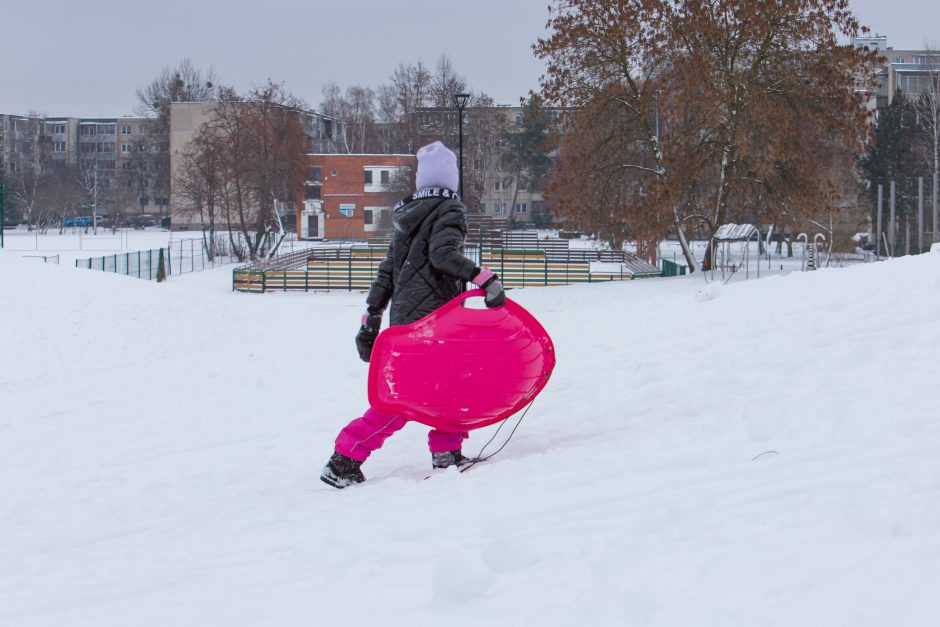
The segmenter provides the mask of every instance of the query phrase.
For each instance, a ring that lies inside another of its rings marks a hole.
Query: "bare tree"
[[[377,89],[376,103],[377,141],[380,148],[379,153],[388,154],[398,149],[398,126],[399,122],[398,109],[398,102],[394,88],[390,85],[382,85]]]
[[[42,200],[42,195],[48,178],[40,164],[31,162],[18,167],[16,171],[9,174],[7,178],[10,184],[9,195],[19,210],[21,214],[26,220],[29,230],[33,230],[35,213]]]
[[[479,209],[480,201],[487,186],[493,183],[488,177],[488,173],[495,173],[497,163],[503,150],[500,144],[509,124],[504,111],[497,108],[494,100],[485,93],[481,92],[472,96],[465,116],[464,145],[465,149],[463,191],[464,200],[470,210],[475,211]]]
[[[169,147],[170,137],[170,105],[174,102],[206,102],[212,100],[215,94],[215,86],[218,82],[213,70],[204,71],[194,66],[190,59],[185,58],[174,67],[164,67],[158,76],[149,83],[136,91],[138,101],[137,114],[154,119],[147,127],[148,131],[147,140],[150,163],[148,169],[152,178],[152,192],[163,197],[169,197],[170,157]]]
[[[442,54],[438,59],[429,89],[430,93],[430,106],[445,108],[453,107],[452,98],[454,94],[467,92],[468,87],[465,79],[457,73],[455,66],[447,55]]]
[[[213,140],[204,142],[202,149],[216,151],[219,159],[219,188],[223,197],[227,221],[239,228],[248,246],[248,254],[253,260],[265,251],[275,250],[284,234],[277,210],[278,203],[293,203],[302,188],[305,170],[303,160],[299,156],[307,152],[307,143],[300,115],[307,105],[277,84],[270,82],[253,89],[243,98],[230,88],[220,89],[220,101],[213,119],[207,124],[206,132],[211,134]]]
[[[393,95],[396,106],[396,120],[399,130],[393,150],[397,152],[412,153],[416,151],[420,133],[419,121],[416,114],[419,108],[429,105],[432,76],[422,62],[418,60],[417,64],[409,65],[400,64],[390,76],[391,82],[388,88]]]
[[[203,126],[197,132],[182,156],[182,162],[175,181],[179,196],[183,203],[182,212],[197,215],[203,226],[203,241],[208,256],[211,261],[216,253],[216,229],[221,216],[220,209],[226,199],[230,196],[225,188],[226,173],[224,169],[225,162],[222,156],[223,147],[221,141],[214,135],[210,126]],[[230,222],[226,229],[231,230]]]
[[[46,172],[46,180],[44,186],[44,200],[35,217],[36,228],[43,233],[55,226],[62,227],[66,218],[77,216],[87,197],[86,192],[79,183],[81,176],[77,167],[63,162],[51,164]]]
[[[344,147],[347,153],[361,153],[376,151],[380,142],[376,135],[376,119],[375,92],[370,88],[357,85],[347,88],[344,94],[335,82],[328,82],[323,89],[323,97],[320,107],[321,112],[341,122],[342,136],[339,143]]]

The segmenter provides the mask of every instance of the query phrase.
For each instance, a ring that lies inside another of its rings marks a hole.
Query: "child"
[[[417,156],[416,192],[398,203],[393,212],[394,231],[387,255],[380,265],[366,300],[367,306],[356,341],[360,358],[368,362],[381,325],[383,311],[390,304],[390,322],[392,326],[410,324],[427,315],[459,295],[468,281],[485,290],[486,307],[497,307],[505,303],[504,290],[496,275],[487,268],[480,268],[463,255],[463,243],[467,233],[466,208],[457,194],[458,176],[456,156],[439,141],[418,149]],[[341,431],[336,440],[335,451],[321,473],[321,480],[338,489],[365,481],[361,465],[386,439],[405,425],[406,419],[396,415],[383,414],[371,408]],[[434,468],[465,465],[471,461],[460,452],[467,432],[448,432],[435,429],[429,432],[428,442]]]

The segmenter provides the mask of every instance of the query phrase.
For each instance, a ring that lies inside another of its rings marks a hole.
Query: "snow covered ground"
[[[366,407],[366,371],[352,345],[364,299],[359,293],[243,294],[230,292],[230,267],[157,283],[23,260],[18,253],[2,252],[0,267],[0,625],[17,627],[382,625],[685,626],[935,626],[940,612],[940,420],[936,384],[940,330],[940,254],[722,285],[690,277],[512,291],[553,335],[559,361],[554,376],[503,453],[466,473],[444,472],[430,478],[424,428],[410,424],[363,466],[369,482],[340,492],[317,480],[338,429]],[[474,434],[464,450],[475,454],[495,428]]]
[[[203,237],[201,231],[170,231],[158,228],[151,228],[138,230],[125,228],[114,232],[109,229],[99,228],[97,233],[80,228],[68,228],[62,233],[51,231],[43,234],[21,228],[4,231],[4,250],[27,258],[54,263],[57,255],[59,265],[75,266],[75,261],[129,252],[146,251],[176,245],[173,250],[178,252],[180,242],[185,240],[187,252],[190,241],[195,240],[198,254],[198,243]],[[297,247],[311,247],[323,244],[316,242],[300,242],[290,239],[283,242],[282,252],[291,252]]]

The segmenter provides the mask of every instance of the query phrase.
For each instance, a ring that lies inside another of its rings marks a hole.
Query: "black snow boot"
[[[328,462],[323,469],[320,477],[322,481],[334,487],[340,489],[364,482],[366,478],[361,471],[361,466],[363,462],[350,458],[338,452],[334,452]]]
[[[437,452],[432,453],[432,467],[436,469],[441,469],[456,465],[459,468],[473,463],[478,460],[464,456],[460,450]]]

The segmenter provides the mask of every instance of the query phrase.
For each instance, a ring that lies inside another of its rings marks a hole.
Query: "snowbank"
[[[410,424],[363,466],[369,482],[340,493],[316,479],[338,429],[364,408],[366,368],[356,356],[352,340],[364,302],[362,293],[235,295],[226,268],[161,284],[65,267],[49,267],[0,253],[2,354],[0,369],[0,626],[299,625],[624,625],[752,627],[756,625],[932,626],[940,609],[934,590],[940,555],[940,404],[934,391],[940,298],[940,263],[935,255],[717,286],[696,275],[671,279],[519,290],[510,294],[539,318],[555,340],[559,363],[552,380],[502,454],[466,473],[429,474],[424,428]],[[474,434],[465,450],[474,454],[494,430]]]

